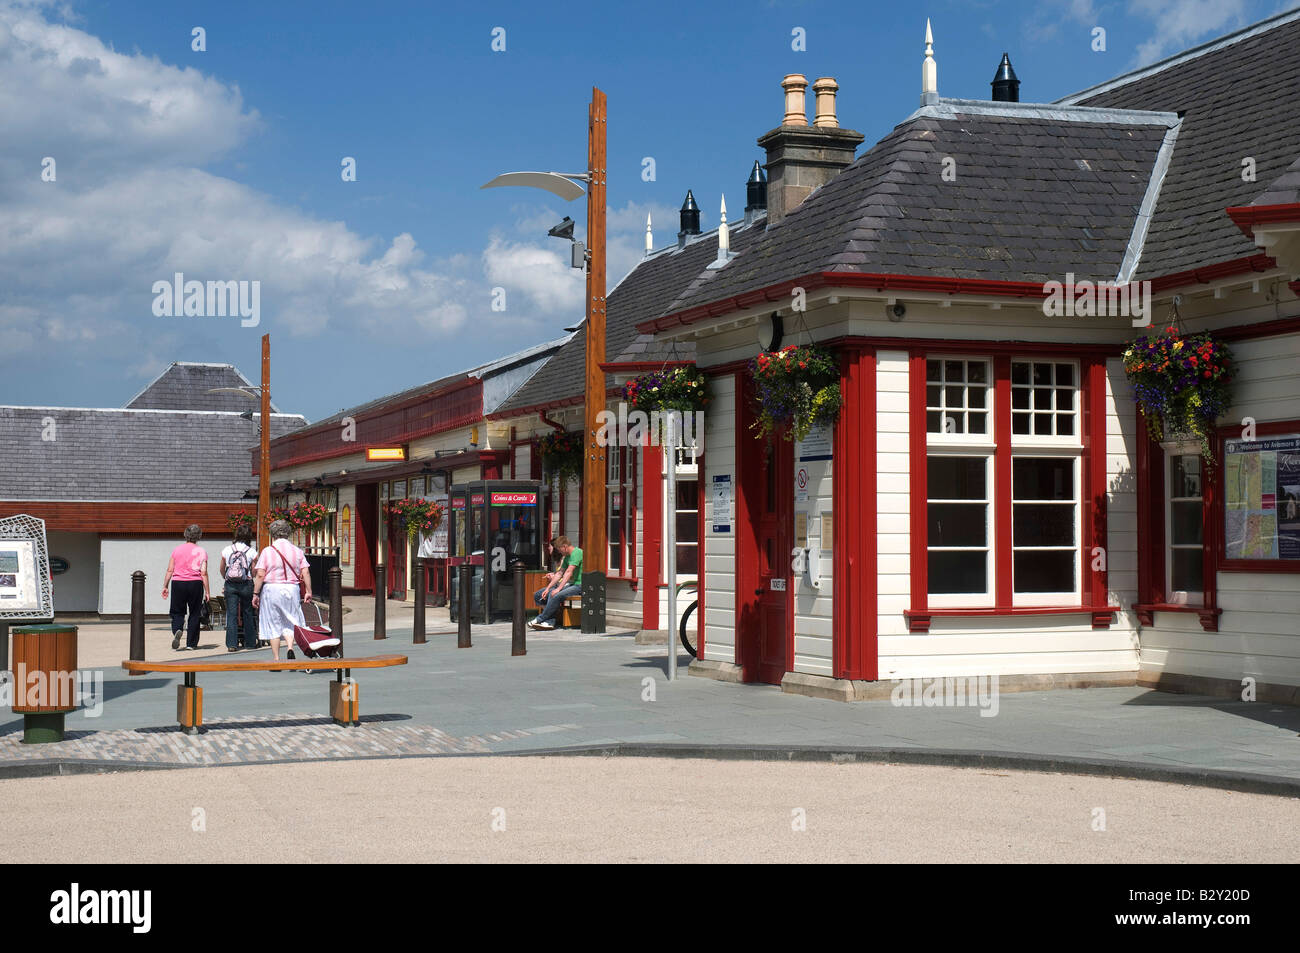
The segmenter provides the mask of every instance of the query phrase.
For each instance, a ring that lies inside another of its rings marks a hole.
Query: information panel
[[[1224,534],[1225,556],[1231,560],[1300,560],[1300,433],[1246,440],[1225,441],[1224,478],[1225,529]]]

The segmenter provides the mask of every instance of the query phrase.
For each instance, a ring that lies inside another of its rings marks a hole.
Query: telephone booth
[[[527,572],[542,569],[543,551],[543,523],[545,485],[537,481],[481,480],[452,487],[449,492],[449,564],[455,568],[450,586],[451,618],[458,621],[460,593],[459,566],[472,566],[470,620],[481,623],[510,618],[513,611],[513,566],[521,561]]]

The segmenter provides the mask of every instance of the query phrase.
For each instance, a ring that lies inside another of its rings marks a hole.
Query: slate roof
[[[255,479],[250,473],[250,451],[258,444],[256,421],[245,420],[235,413],[154,410],[19,407],[0,406],[0,445],[7,449],[0,459],[0,499],[22,501],[67,500],[93,501],[238,502]],[[299,415],[274,414],[271,418],[271,437],[276,437],[303,426],[306,420]],[[43,434],[55,437],[44,441]]]
[[[1297,159],[1283,174],[1269,184],[1265,191],[1255,198],[1251,204],[1255,206],[1282,205],[1300,204],[1300,159]]]
[[[692,286],[664,309],[664,315],[813,273],[837,271],[932,276],[1041,283],[1074,272],[1078,278],[1113,280],[1119,273],[1163,141],[1176,116],[1150,113],[1122,118],[1101,110],[1053,109],[1030,105],[945,100],[919,110],[839,175],[817,190],[722,271]],[[944,181],[944,159],[955,160],[953,181]]]
[[[1258,254],[1259,250],[1224,213],[1225,207],[1250,205],[1267,184],[1282,176],[1300,156],[1300,121],[1295,110],[1300,83],[1300,12],[1288,12],[1165,61],[1062,100],[1092,106],[1181,111],[1184,115],[1171,165],[1165,177],[1137,275],[1139,279],[1180,272],[1214,263]],[[1256,181],[1242,181],[1243,158],[1255,159]]]
[[[240,412],[259,409],[258,401],[230,392],[212,394],[207,391],[218,388],[252,388],[253,384],[235,367],[229,364],[174,362],[124,407],[131,409],[155,409]],[[276,414],[279,410],[272,401],[271,411]]]
[[[606,328],[606,360],[621,359],[639,337],[635,325],[654,317],[717,258],[718,238],[715,229],[694,237],[682,249],[675,245],[644,258],[607,295]],[[584,323],[550,360],[522,387],[493,413],[493,417],[505,417],[526,408],[583,398],[585,389],[586,328]],[[750,224],[729,225],[732,253],[742,252],[762,237],[765,218],[760,216]],[[667,358],[673,360],[694,360],[692,344],[688,356]],[[606,375],[607,386],[613,386],[613,378]],[[687,353],[680,344],[675,353]]]

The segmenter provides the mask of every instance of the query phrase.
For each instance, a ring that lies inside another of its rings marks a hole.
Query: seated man
[[[546,586],[534,594],[535,604],[544,607],[537,617],[529,622],[531,628],[549,630],[555,628],[553,621],[566,599],[581,594],[583,552],[580,548],[574,547],[566,537],[560,536],[554,542],[554,546],[563,555],[564,560],[557,572],[550,577]]]

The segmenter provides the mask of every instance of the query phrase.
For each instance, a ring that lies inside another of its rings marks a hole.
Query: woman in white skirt
[[[281,638],[286,642],[288,659],[294,659],[294,625],[306,626],[300,605],[312,597],[308,562],[302,550],[288,540],[293,528],[284,520],[277,520],[270,525],[271,544],[261,551],[255,567],[253,605],[258,611],[259,637],[269,643],[275,660],[279,660],[279,645]]]

